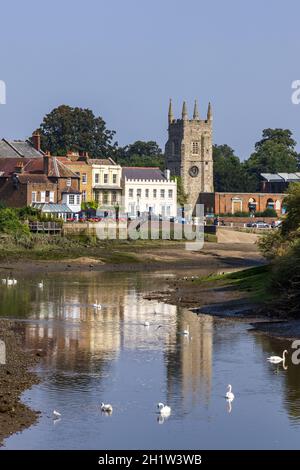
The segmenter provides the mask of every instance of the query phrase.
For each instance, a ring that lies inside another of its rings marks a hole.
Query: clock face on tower
[[[194,177],[198,176],[199,172],[199,168],[197,166],[194,166],[190,167],[189,171],[189,175],[192,177]]]

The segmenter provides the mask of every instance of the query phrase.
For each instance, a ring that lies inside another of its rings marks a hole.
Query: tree
[[[107,129],[105,121],[100,117],[96,117],[90,109],[85,109],[76,107],[74,108],[66,105],[62,105],[52,110],[52,111],[44,117],[39,129],[37,129],[41,135],[41,146],[44,151],[49,151],[54,155],[66,155],[68,150],[87,151],[91,157],[105,157],[110,156],[113,149],[117,144],[112,144],[115,132]]]
[[[185,193],[181,177],[179,176],[172,176],[171,179],[172,181],[176,181],[177,185],[177,202],[180,206],[184,206],[187,203],[188,199],[188,195]]]
[[[269,129],[263,129],[262,139],[255,144],[255,151],[246,162],[246,167],[249,174],[253,175],[256,179],[257,185],[257,189],[259,189],[259,181],[260,173],[264,173],[293,172],[297,171],[299,155],[297,153],[295,149],[296,143],[292,136],[292,132],[287,129]]]
[[[256,182],[253,177],[247,173],[245,166],[235,154],[233,149],[224,143],[223,145],[214,145],[213,148],[214,172],[214,187],[215,191],[224,192],[250,192],[255,190]]]
[[[161,149],[158,144],[154,141],[137,141],[132,144],[126,146],[122,148],[115,149],[114,156],[115,160],[120,164],[124,166],[141,166],[150,167],[154,166],[162,168],[164,167],[164,156]]]

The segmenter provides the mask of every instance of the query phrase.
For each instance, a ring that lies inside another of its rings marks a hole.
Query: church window
[[[198,154],[199,152],[199,143],[197,142],[192,142],[192,153],[194,154]]]

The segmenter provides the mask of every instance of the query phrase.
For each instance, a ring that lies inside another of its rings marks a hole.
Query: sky
[[[90,0],[52,0],[48,2],[33,0],[7,0],[0,3],[0,80],[6,83],[6,104],[0,104],[0,138],[22,139],[28,137],[39,125],[45,115],[60,104],[90,108],[105,120],[108,128],[116,130],[116,139],[122,146],[138,140],[155,140],[163,147],[167,139],[167,115],[169,98],[173,99],[175,117],[180,117],[183,99],[187,101],[188,109],[191,116],[194,98],[198,99],[201,117],[205,117],[208,101],[212,101],[214,121],[214,143],[230,145],[242,159],[249,157],[264,128],[271,127],[290,128],[299,142],[300,106],[292,103],[292,82],[300,79],[300,2],[296,0],[253,0],[249,2],[238,0]]]

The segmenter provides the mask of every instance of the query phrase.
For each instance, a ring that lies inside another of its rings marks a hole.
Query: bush
[[[0,232],[16,235],[21,235],[21,234],[25,235],[30,233],[27,225],[23,224],[20,220],[18,216],[17,210],[9,208],[2,208],[0,211]]]

